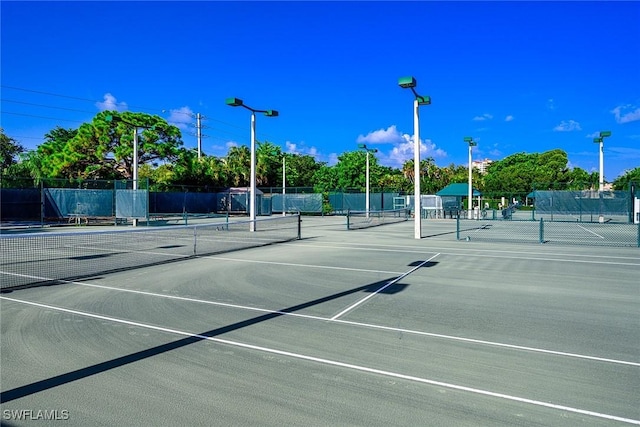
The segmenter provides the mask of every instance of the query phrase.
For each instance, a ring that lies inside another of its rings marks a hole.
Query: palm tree
[[[236,146],[231,147],[224,161],[225,165],[225,172],[229,180],[229,183],[234,186],[248,186],[250,179],[250,170],[251,156],[249,148],[246,146]]]

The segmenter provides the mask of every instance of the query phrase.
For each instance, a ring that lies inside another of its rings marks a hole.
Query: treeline
[[[24,178],[36,181],[53,178],[71,180],[114,180],[133,179],[133,164],[134,128],[137,132],[139,179],[148,179],[154,190],[161,191],[183,186],[205,189],[249,186],[251,152],[247,146],[232,146],[225,157],[202,155],[199,159],[197,151],[183,147],[181,131],[158,116],[132,112],[104,111],[96,115],[90,123],[84,123],[78,129],[56,127],[44,135],[44,142],[32,151],[27,151],[20,143],[0,129],[0,150],[3,186],[7,186],[8,178]],[[598,187],[598,172],[590,173],[580,168],[569,168],[567,153],[559,149],[539,153],[517,153],[492,163],[485,174],[472,170],[474,187],[487,195],[506,195],[525,194],[536,189],[564,189],[573,190],[594,189]],[[366,152],[360,150],[342,153],[335,165],[330,166],[323,162],[317,162],[313,156],[288,153],[284,153],[280,147],[267,141],[257,143],[256,154],[256,180],[259,188],[281,187],[284,165],[287,187],[306,187],[318,192],[338,190],[365,191]],[[374,153],[369,155],[371,189],[412,193],[415,179],[413,159],[408,159],[400,169],[380,165]],[[451,183],[465,183],[468,179],[467,165],[437,166],[433,158],[421,159],[420,176],[422,194],[433,194]],[[614,189],[626,189],[630,181],[640,182],[640,166],[617,178],[613,183]]]

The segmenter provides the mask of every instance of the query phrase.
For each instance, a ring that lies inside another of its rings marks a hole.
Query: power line
[[[83,121],[75,120],[58,118],[41,116],[23,113],[10,112],[6,111],[2,111],[1,114],[6,114],[36,118],[51,120],[55,120],[72,122],[79,123],[86,123]]]
[[[81,101],[95,103],[103,103],[104,101],[50,92],[1,84],[0,87],[7,89],[18,91]],[[95,112],[43,104],[29,103],[29,102],[5,99],[0,99],[0,101],[25,105],[76,112],[95,114]],[[127,105],[128,110],[132,108],[156,112],[171,112],[171,114],[180,114],[196,118],[196,113],[189,113],[175,109],[162,109],[138,106],[134,105]],[[2,111],[2,114],[6,114],[51,120],[57,120],[78,123],[86,123],[83,121],[49,117],[35,115],[31,114]],[[240,126],[217,119],[206,117],[208,120],[239,130],[243,130],[245,126]],[[200,124],[201,129],[206,128],[212,129],[244,139],[246,137],[224,129],[207,127]],[[266,139],[275,139],[273,136],[260,133]],[[205,118],[201,115],[201,119]]]
[[[17,104],[27,105],[40,107],[53,109],[57,109],[76,112],[91,113],[91,114],[96,113],[93,111],[81,110],[69,108],[52,106],[50,105],[39,104],[13,100],[4,99],[0,99],[0,102],[16,103]]]

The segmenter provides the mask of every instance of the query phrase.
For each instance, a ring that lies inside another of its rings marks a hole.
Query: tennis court
[[[187,246],[178,236],[173,244],[142,244],[137,251],[154,253],[146,267],[71,271],[67,279],[7,290],[0,294],[2,424],[9,426],[36,425],[340,425],[571,426],[640,425],[640,252],[639,248],[568,246],[455,240],[456,221],[423,221],[423,240],[414,240],[412,220],[365,229],[347,231],[344,217],[302,217],[301,240],[277,237],[264,245],[216,252],[212,243],[204,253],[174,253],[179,261],[157,262],[164,252]],[[105,259],[88,247],[79,262]],[[223,230],[213,227],[205,242],[221,240]],[[263,231],[258,224],[256,232],[238,234],[242,242]],[[7,279],[3,252],[2,282]],[[78,257],[75,251],[60,257]]]

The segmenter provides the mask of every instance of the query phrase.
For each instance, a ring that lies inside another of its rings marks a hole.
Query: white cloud
[[[477,116],[472,119],[474,121],[483,121],[492,119],[494,117],[490,114],[486,113],[481,116]]]
[[[582,130],[582,129],[579,123],[573,120],[569,120],[567,121],[563,121],[557,126],[552,130],[560,132],[571,131],[578,131]]]
[[[395,146],[388,154],[386,163],[390,166],[400,167],[408,160],[413,159],[414,155],[414,144],[413,137],[407,134],[402,134],[403,141]],[[439,148],[430,140],[420,140],[420,154],[421,158],[431,157],[436,158],[443,158],[447,156],[447,153],[443,150]]]
[[[386,129],[380,129],[369,133],[365,136],[359,135],[357,139],[357,143],[369,143],[373,144],[392,143],[396,144],[403,142],[403,136],[397,129],[395,125],[391,125]]]
[[[514,116],[512,115],[507,115],[505,119],[506,122],[510,122],[510,121],[514,120]]]
[[[553,99],[548,99],[547,104],[547,109],[551,110],[555,110],[557,108]]]
[[[173,109],[169,110],[170,114],[169,119],[168,117],[167,122],[183,130],[188,128],[193,121],[194,113],[189,107],[185,106],[178,109]]]
[[[599,132],[597,131],[590,134],[586,135],[587,138],[594,138],[599,137]]]
[[[96,102],[96,107],[101,111],[107,111],[107,110],[111,111],[115,110],[116,111],[124,111],[128,108],[126,103],[122,102],[118,103],[115,97],[110,93],[106,93],[104,96],[104,102]]]
[[[225,145],[227,149],[227,150],[233,147],[237,147],[240,145],[237,142],[233,141],[228,141]]]
[[[615,119],[617,123],[622,124],[626,123],[640,120],[640,107],[636,107],[629,104],[617,107],[610,111],[615,115]],[[627,111],[628,112],[623,112],[623,110],[627,110]],[[631,109],[633,111],[628,111]]]
[[[306,147],[303,142],[301,145],[294,143],[290,141],[285,141],[285,152],[292,154],[304,155],[308,155],[313,157],[317,159],[319,154],[316,147]]]
[[[356,141],[360,143],[380,144],[389,143],[395,145],[388,154],[381,152],[377,154],[381,164],[393,167],[400,167],[408,160],[414,158],[414,143],[411,135],[401,133],[394,124],[385,129],[381,129],[371,132],[365,136],[359,135]],[[448,156],[446,152],[438,147],[430,140],[420,140],[420,152],[421,158],[429,157],[440,158]]]

